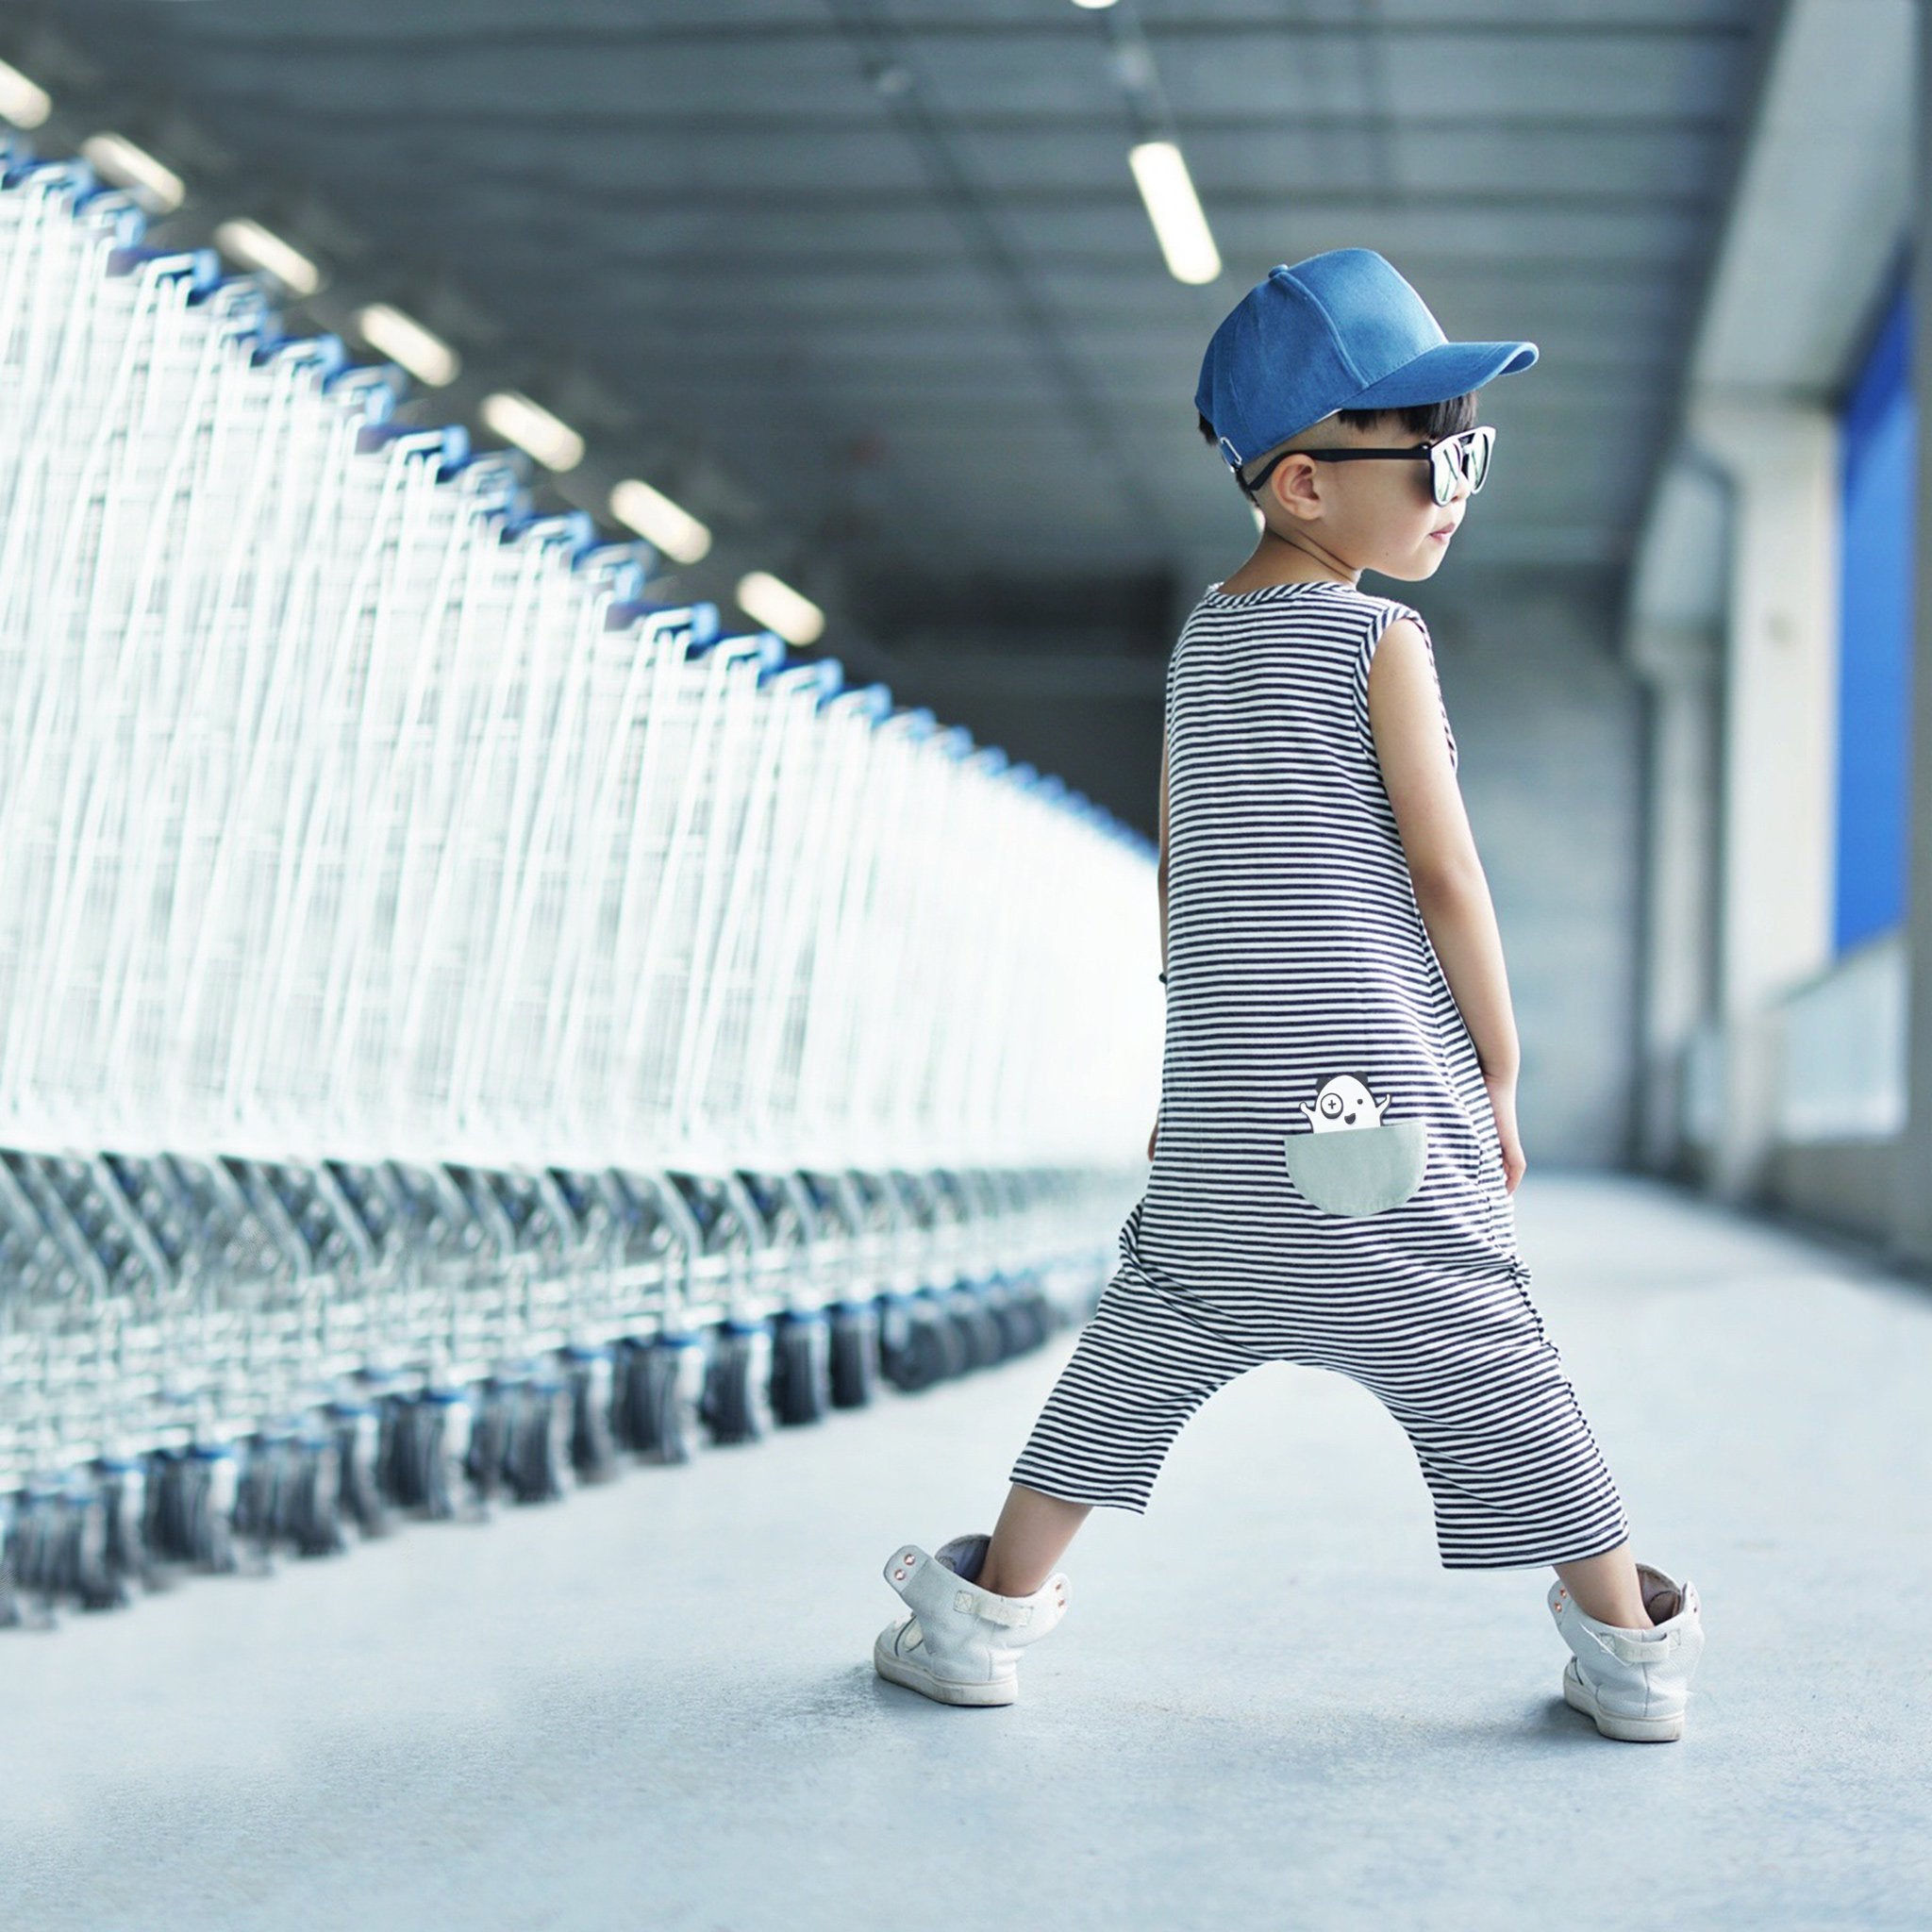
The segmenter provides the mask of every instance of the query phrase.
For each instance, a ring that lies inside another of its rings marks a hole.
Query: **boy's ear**
[[[1272,473],[1264,488],[1264,491],[1274,493],[1279,490],[1285,491],[1287,484],[1291,475],[1291,463],[1285,459]],[[1290,508],[1285,494],[1276,492],[1274,500],[1284,514],[1292,516],[1294,512]]]

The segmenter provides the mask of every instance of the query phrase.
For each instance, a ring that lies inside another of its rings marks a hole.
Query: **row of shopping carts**
[[[402,373],[353,365],[339,340],[283,337],[266,288],[199,250],[151,246],[142,211],[78,163],[14,150],[0,169],[0,1619],[37,1603],[116,1601],[158,1561],[227,1567],[240,1548],[331,1549],[397,1508],[441,1514],[608,1473],[623,1451],[677,1460],[699,1436],[733,1441],[1029,1346],[1092,1291],[1134,1186],[1161,1054],[1153,863],[1147,841],[1056,781],[765,633],[725,636],[716,606],[654,601],[649,546],[604,541],[586,516],[536,514],[523,460],[406,421]]]
[[[1106,1262],[1092,1237],[1119,1210],[1129,1177],[1048,1170],[694,1175],[222,1160],[33,1158],[0,1158],[0,1262],[9,1285],[0,1332],[0,1624],[47,1621],[61,1605],[112,1607],[180,1573],[270,1566],[276,1554],[331,1555],[398,1519],[485,1514],[497,1500],[552,1501],[636,1461],[680,1464],[707,1446],[741,1443],[1001,1361],[1036,1347],[1091,1306]]]

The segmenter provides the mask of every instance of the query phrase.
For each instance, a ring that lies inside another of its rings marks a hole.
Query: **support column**
[[[1907,965],[1907,1122],[1897,1148],[1891,1257],[1905,1265],[1932,1268],[1932,192],[1927,189],[1932,147],[1932,0],[1922,0],[1916,8],[1915,108],[1912,229],[1910,376],[1916,421],[1912,555],[1912,663],[1905,927]]]
[[[1630,638],[1629,658],[1644,684],[1647,697],[1644,931],[1639,1024],[1641,1058],[1635,1154],[1643,1172],[1683,1175],[1681,1062],[1691,1033],[1715,1005],[1715,932],[1722,658],[1720,640],[1709,629],[1642,621]]]
[[[1741,1203],[1761,1199],[1776,1131],[1777,1076],[1775,1003],[1786,991],[1831,959],[1838,704],[1839,429],[1829,410],[1807,402],[1716,394],[1697,401],[1690,430],[1699,446],[1728,473],[1736,491],[1724,637],[1716,1007],[1723,1036],[1722,1106],[1711,1159],[1710,1191],[1717,1198]]]

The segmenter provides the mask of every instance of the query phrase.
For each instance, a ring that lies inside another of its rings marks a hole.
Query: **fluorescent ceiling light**
[[[316,263],[260,225],[246,219],[233,219],[218,225],[213,239],[222,251],[246,267],[265,271],[291,292],[299,296],[313,293],[322,284],[322,274]]]
[[[425,384],[438,388],[454,381],[461,367],[458,353],[424,325],[391,305],[378,303],[364,307],[355,312],[354,323],[368,344]]]
[[[824,630],[824,614],[820,608],[774,576],[763,572],[751,572],[740,578],[734,592],[735,600],[749,615],[791,643],[807,644],[815,641]]]
[[[523,449],[553,472],[566,472],[579,465],[587,448],[581,435],[527,397],[512,391],[492,392],[483,400],[480,411],[483,422],[491,431]]]
[[[160,161],[125,137],[107,131],[88,137],[79,146],[82,155],[98,175],[116,185],[129,189],[151,213],[166,214],[179,208],[187,196],[183,180]]]
[[[46,121],[51,111],[51,99],[47,92],[12,66],[0,60],[0,115],[16,126],[25,129],[39,126]]]
[[[1073,0],[1075,6],[1095,10],[1110,7],[1115,4],[1115,0]]]
[[[1130,151],[1130,163],[1171,275],[1184,283],[1196,286],[1213,281],[1222,273],[1222,262],[1179,148],[1172,142],[1158,141],[1136,144]]]
[[[709,551],[712,540],[709,529],[682,508],[639,479],[626,479],[614,486],[608,500],[612,516],[678,562],[694,563]]]

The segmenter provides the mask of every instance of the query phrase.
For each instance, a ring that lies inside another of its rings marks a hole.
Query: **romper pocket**
[[[1311,1131],[1290,1134],[1285,1141],[1286,1168],[1294,1186],[1314,1206],[1338,1216],[1361,1217],[1387,1210],[1407,1201],[1419,1189],[1425,1170],[1427,1139],[1424,1121],[1413,1118],[1378,1125],[1323,1132]]]

